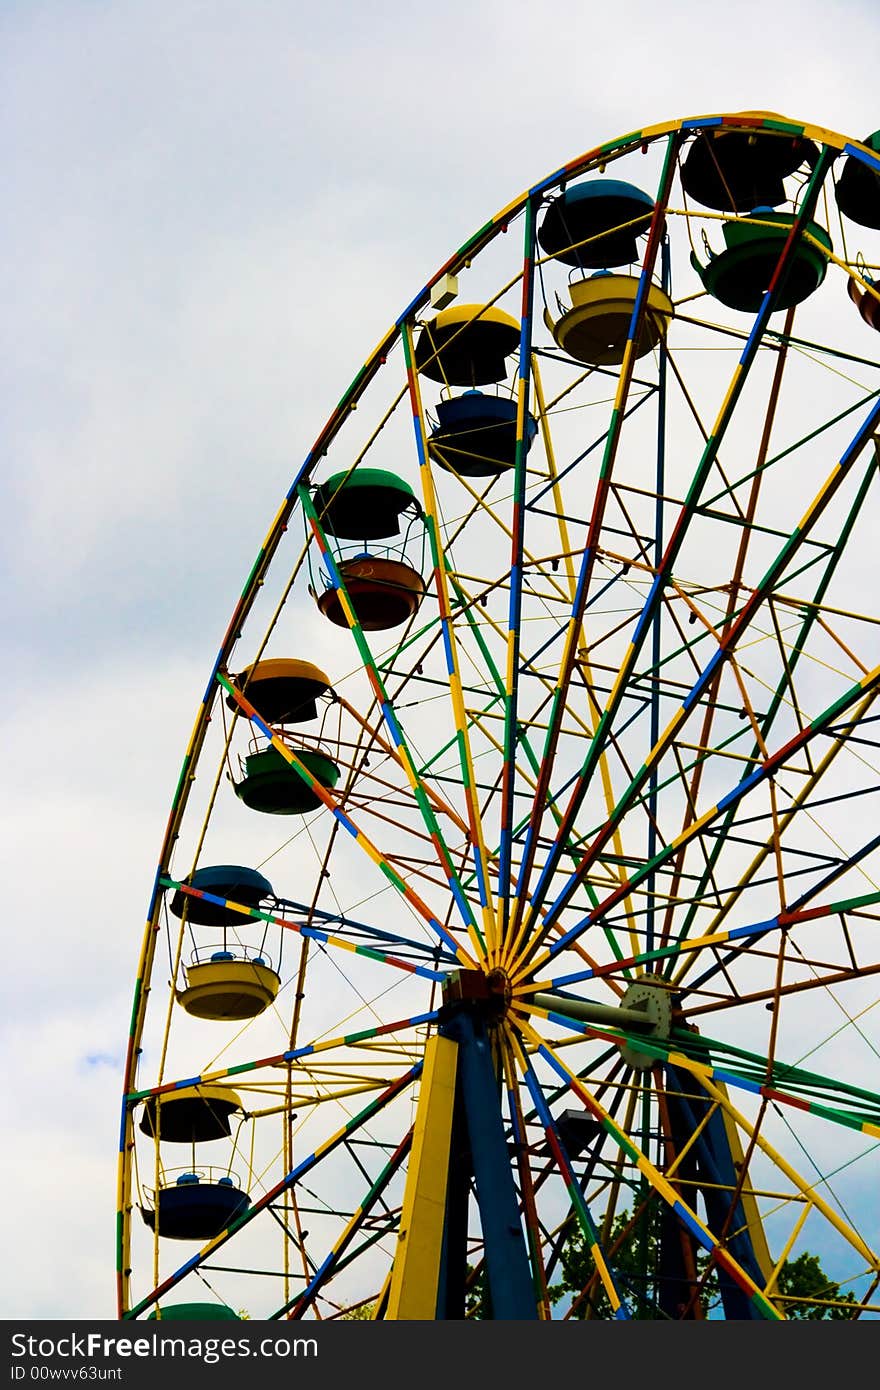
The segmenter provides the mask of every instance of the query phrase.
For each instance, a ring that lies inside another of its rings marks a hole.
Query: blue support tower
[[[458,1044],[459,1051],[445,1228],[437,1307],[437,1318],[462,1318],[466,1315],[464,1277],[468,1202],[473,1179],[484,1241],[486,1292],[495,1320],[537,1320],[538,1313],[501,1106],[501,1088],[493,1061],[485,1008],[476,1003],[459,1002],[448,1005],[440,1032]]]

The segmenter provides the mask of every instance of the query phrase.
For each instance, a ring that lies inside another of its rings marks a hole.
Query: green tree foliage
[[[653,1207],[631,1230],[631,1217],[628,1211],[621,1212],[613,1222],[609,1238],[604,1244],[620,1292],[634,1316],[642,1320],[661,1319],[664,1315],[657,1306],[652,1291],[659,1250],[659,1208]],[[575,1302],[572,1316],[581,1319],[591,1318],[603,1320],[612,1317],[611,1304],[603,1285],[597,1280],[588,1298],[580,1296],[596,1270],[585,1238],[579,1229],[574,1229],[564,1242],[560,1257],[562,1279],[548,1290],[554,1305],[567,1295],[573,1295]],[[704,1314],[714,1302],[717,1292],[715,1282],[710,1277],[700,1297]]]
[[[466,1314],[467,1319],[488,1320],[492,1318],[491,1303],[485,1261],[476,1272],[471,1265],[467,1265],[466,1276]]]
[[[786,1261],[778,1276],[777,1287],[779,1294],[795,1299],[808,1300],[804,1302],[785,1302],[783,1306],[787,1317],[794,1320],[851,1320],[857,1300],[851,1292],[842,1295],[839,1285],[828,1278],[822,1268],[818,1257],[805,1252],[793,1260]]]
[[[339,1320],[372,1320],[374,1315],[375,1306],[375,1302],[363,1302],[347,1308],[339,1314]]]
[[[653,1286],[659,1255],[659,1225],[655,1207],[646,1221],[642,1220],[630,1231],[630,1214],[624,1210],[615,1220],[605,1247],[610,1252],[620,1237],[620,1247],[609,1257],[619,1288],[635,1318],[647,1320],[664,1317],[654,1298]],[[816,1255],[806,1253],[786,1261],[779,1272],[776,1287],[785,1316],[792,1320],[847,1320],[852,1318],[857,1301],[852,1293],[841,1294],[840,1285],[829,1278]],[[579,1297],[593,1276],[595,1267],[583,1234],[577,1229],[565,1240],[560,1257],[563,1278],[549,1290],[554,1303],[571,1294],[575,1302],[572,1317],[606,1319],[611,1316],[611,1305],[603,1286],[597,1281],[589,1299]],[[717,1281],[711,1269],[702,1286],[700,1301],[703,1315],[709,1315],[721,1300]],[[708,1257],[698,1250],[696,1264],[698,1279],[706,1273]]]

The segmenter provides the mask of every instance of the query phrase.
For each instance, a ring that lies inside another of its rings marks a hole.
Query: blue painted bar
[[[511,1167],[489,1040],[467,1012],[459,1010],[440,1030],[459,1045],[458,1086],[466,1122],[484,1241],[485,1257],[495,1320],[536,1320],[538,1316],[530,1267]]]

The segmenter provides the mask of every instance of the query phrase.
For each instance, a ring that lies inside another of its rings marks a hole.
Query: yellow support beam
[[[739,1199],[745,1216],[748,1233],[757,1263],[765,1279],[765,1288],[769,1287],[769,1282],[774,1269],[758,1204],[746,1170],[741,1186]],[[733,1164],[738,1175],[742,1175],[745,1160],[743,1148],[736,1123],[729,1111],[722,1106],[722,1117]],[[724,1082],[717,1081],[720,1093],[729,1104],[729,1096]]]
[[[436,1033],[428,1040],[399,1230],[385,1320],[435,1320],[446,1207],[447,1185],[458,1054],[458,1044]]]

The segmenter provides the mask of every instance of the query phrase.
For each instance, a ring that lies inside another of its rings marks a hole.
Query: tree
[[[786,1261],[779,1273],[777,1284],[778,1293],[791,1298],[809,1300],[805,1302],[784,1302],[783,1307],[787,1318],[797,1320],[852,1320],[852,1310],[857,1301],[851,1292],[842,1295],[839,1284],[829,1279],[822,1268],[818,1257],[805,1252],[793,1260]]]
[[[345,1308],[338,1316],[339,1320],[372,1320],[374,1316],[375,1305],[375,1301],[366,1301]]]
[[[467,1319],[488,1320],[492,1319],[491,1301],[487,1275],[487,1267],[484,1260],[477,1270],[468,1263],[466,1270],[466,1285],[465,1290],[466,1310],[465,1315]]]
[[[635,1316],[642,1320],[658,1320],[664,1317],[654,1298],[653,1287],[659,1252],[659,1207],[653,1204],[634,1226],[630,1213],[625,1210],[616,1217],[604,1247],[619,1290]],[[576,1227],[565,1239],[560,1252],[562,1280],[548,1289],[552,1303],[557,1303],[568,1294],[574,1295],[573,1317],[580,1319],[592,1318],[602,1320],[611,1318],[611,1304],[603,1284],[596,1278],[588,1296],[582,1294],[595,1275],[594,1261],[583,1233]],[[717,1296],[717,1285],[710,1275],[701,1291],[700,1305],[705,1315]],[[697,1272],[702,1273],[705,1267],[705,1259]]]
[[[664,1317],[654,1298],[653,1286],[659,1260],[659,1223],[656,1206],[652,1206],[644,1219],[630,1231],[631,1215],[625,1210],[614,1221],[605,1248],[619,1288],[635,1316],[641,1320],[655,1320]],[[781,1305],[788,1320],[844,1320],[852,1318],[857,1301],[853,1293],[841,1294],[840,1287],[822,1269],[818,1256],[806,1253],[784,1263],[775,1282]],[[551,1301],[557,1303],[568,1294],[574,1295],[573,1317],[606,1319],[611,1316],[611,1305],[603,1285],[597,1279],[588,1297],[580,1297],[595,1273],[595,1266],[583,1234],[577,1229],[565,1239],[560,1255],[563,1279],[550,1288]],[[696,1260],[696,1274],[701,1283],[700,1304],[704,1317],[718,1304],[720,1293],[713,1269],[706,1275],[708,1256],[700,1250]]]

